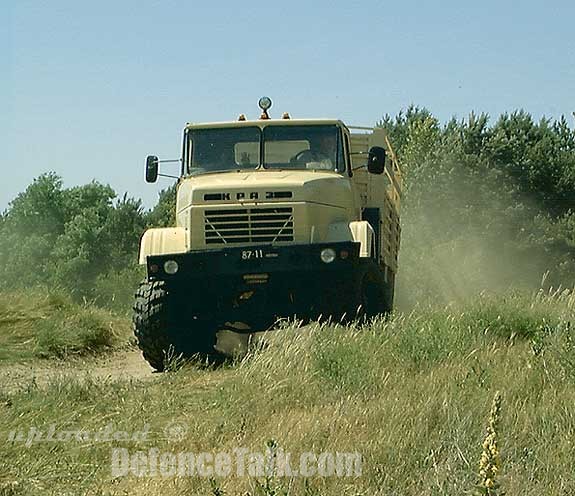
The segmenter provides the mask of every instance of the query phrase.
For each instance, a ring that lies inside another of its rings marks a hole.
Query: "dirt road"
[[[153,379],[154,374],[152,369],[143,358],[139,350],[131,350],[124,352],[117,352],[103,358],[69,359],[65,361],[45,360],[37,360],[30,362],[0,364],[0,385],[5,391],[15,390],[31,384],[42,386],[57,378],[69,377],[80,378],[87,377],[92,379],[111,380],[121,379],[126,380],[134,379],[139,380]]]
[[[143,358],[141,352],[136,349],[126,351],[116,352],[104,357],[94,358],[94,357],[59,360],[44,360],[38,359],[31,361],[0,363],[0,390],[10,392],[32,384],[43,386],[55,379],[66,378],[86,378],[100,380],[151,380],[158,376]],[[229,355],[233,355],[244,352],[248,346],[249,336],[227,331],[220,331],[218,334],[217,349]]]

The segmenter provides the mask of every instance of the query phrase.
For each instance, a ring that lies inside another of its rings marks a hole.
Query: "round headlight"
[[[272,102],[270,98],[265,96],[261,98],[260,97],[258,104],[261,109],[265,111],[269,109],[272,105]]]
[[[179,268],[179,267],[178,263],[174,260],[169,260],[164,263],[164,269],[165,273],[172,275],[178,272]]]
[[[322,250],[320,255],[321,259],[324,263],[331,263],[334,261],[336,257],[336,253],[334,249],[330,248],[326,248]]]

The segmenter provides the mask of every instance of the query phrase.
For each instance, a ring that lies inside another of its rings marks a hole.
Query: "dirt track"
[[[17,363],[0,363],[0,390],[13,391],[32,384],[43,386],[55,379],[68,377],[104,380],[152,380],[156,375],[153,370],[143,358],[140,350],[134,349],[129,351],[117,352],[105,357],[95,358],[91,357],[83,359],[68,359],[64,361],[50,360],[43,360],[25,361]],[[217,349],[232,355],[247,349],[249,336],[221,330],[218,334]]]
[[[13,363],[0,366],[0,383],[3,389],[13,390],[34,383],[40,386],[44,385],[57,378],[68,377],[80,378],[87,377],[93,379],[110,380],[121,379],[125,380],[134,379],[140,380],[152,378],[154,374],[152,369],[142,357],[141,353],[137,350],[132,350],[125,352],[117,352],[105,358],[91,359],[79,359],[63,361],[39,360],[31,362]]]

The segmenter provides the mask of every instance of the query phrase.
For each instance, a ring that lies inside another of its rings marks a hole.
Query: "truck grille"
[[[262,208],[206,210],[204,215],[205,233],[205,239],[206,245],[215,244],[219,245],[228,244],[251,243],[267,243],[293,241],[294,237],[293,208],[289,207]]]

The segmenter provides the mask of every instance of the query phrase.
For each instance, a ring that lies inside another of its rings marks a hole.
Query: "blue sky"
[[[154,204],[158,190],[170,184],[167,180],[151,187],[143,182],[143,165],[146,154],[178,159],[182,126],[187,122],[235,119],[240,112],[257,117],[257,99],[264,94],[274,99],[273,116],[287,110],[295,117],[336,117],[355,125],[372,125],[385,113],[393,114],[413,103],[426,107],[444,121],[453,116],[464,117],[472,110],[488,112],[492,116],[521,107],[537,117],[567,115],[572,123],[575,109],[575,1],[412,1],[316,2],[160,1],[4,1],[0,7],[0,145],[3,156],[0,183],[0,211],[39,174],[52,170],[62,175],[67,186],[95,180],[110,184],[119,192],[143,198],[146,206]]]

